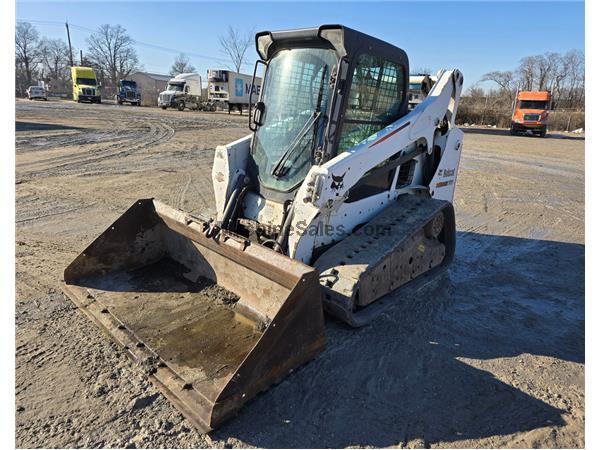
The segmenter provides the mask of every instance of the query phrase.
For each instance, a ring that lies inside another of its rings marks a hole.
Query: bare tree
[[[585,93],[585,60],[583,52],[576,50],[571,50],[564,55],[563,60],[565,67],[566,76],[565,79],[566,102],[568,107],[583,106]]]
[[[127,34],[126,29],[119,25],[113,26],[106,24],[101,26],[98,30],[87,39],[88,46],[87,57],[95,67],[99,69],[102,75],[107,77],[110,81],[111,85],[115,87],[119,79],[125,78],[138,69],[139,62],[133,39]]]
[[[225,36],[220,36],[219,41],[222,51],[228,55],[231,60],[233,67],[236,72],[240,72],[241,66],[246,63],[245,54],[249,47],[252,45],[254,32],[250,31],[246,33],[243,33],[229,25],[227,33]]]
[[[28,22],[19,22],[16,27],[15,44],[15,53],[17,73],[17,77],[22,76],[28,85],[32,85],[33,76],[37,68],[39,61],[39,34],[36,28]],[[23,72],[19,75],[19,69]]]
[[[502,93],[504,95],[511,98],[516,87],[515,79],[513,71],[495,71],[486,73],[483,77],[481,81],[491,81],[495,83],[499,86]]]
[[[69,60],[69,50],[67,44],[61,39],[49,39],[45,38],[41,40],[39,49],[40,57],[44,70],[45,76],[53,80],[63,81],[68,79],[70,61]]]
[[[521,59],[518,68],[517,66],[516,74],[519,80],[521,90],[530,91],[534,89],[535,78],[536,74],[536,69],[538,61],[535,56],[528,56]]]
[[[545,53],[547,54],[534,56],[536,63],[536,85],[538,91],[547,90],[551,89],[550,85],[557,66],[560,64],[560,55],[557,53]]]
[[[170,76],[175,76],[179,74],[186,73],[195,72],[196,68],[191,64],[188,56],[182,53],[177,55],[171,67],[170,72]]]

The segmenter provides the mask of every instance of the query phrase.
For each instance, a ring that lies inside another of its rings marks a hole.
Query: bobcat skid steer
[[[235,415],[244,403],[320,353],[325,347],[323,310],[355,327],[369,322],[390,299],[380,299],[400,287],[411,291],[445,269],[454,254],[455,224],[452,203],[463,134],[454,124],[463,78],[459,70],[441,71],[424,101],[407,113],[409,66],[404,50],[341,25],[327,26],[256,34],[257,68],[264,65],[264,85],[249,118],[251,135],[216,149],[212,172],[217,214],[209,218],[196,217],[152,199],[140,199],[88,247],[64,271],[64,289],[68,296],[137,362],[169,400],[203,432],[213,429]]]

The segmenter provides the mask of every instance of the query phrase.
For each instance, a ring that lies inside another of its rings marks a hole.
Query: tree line
[[[551,129],[570,130],[584,127],[585,117],[585,63],[584,52],[577,50],[570,50],[563,54],[552,52],[522,58],[515,70],[487,72],[479,82],[492,82],[492,88],[485,91],[478,82],[463,93],[457,119],[462,124],[466,123],[478,125],[495,125],[501,127],[509,127],[517,91],[551,91],[554,111],[549,117]]]
[[[16,27],[15,38],[15,75],[18,94],[23,95],[28,86],[35,84],[40,80],[46,82],[52,90],[60,92],[68,92],[70,88],[70,77],[71,55],[67,42],[61,38],[53,39],[42,36],[34,26],[27,22],[19,22]],[[93,67],[101,84],[114,89],[119,79],[125,78],[141,68],[133,40],[122,26],[105,24],[101,26],[86,39],[87,49],[72,49],[73,64]]]
[[[61,38],[53,39],[42,36],[32,24],[27,22],[18,22],[15,31],[15,75],[17,95],[24,96],[27,88],[42,80],[55,92],[70,93],[70,77],[71,53],[67,42]],[[98,80],[102,84],[104,95],[113,94],[119,80],[127,78],[132,74],[142,69],[136,49],[134,40],[121,25],[112,25],[106,24],[101,26],[86,39],[87,48],[83,49],[72,48],[73,65],[94,67]],[[243,64],[247,63],[244,56],[254,40],[252,31],[244,33],[230,26],[225,35],[219,37],[220,50],[232,61],[228,68],[239,72]],[[169,71],[172,76],[182,73],[197,71],[186,54],[182,53],[177,55]]]

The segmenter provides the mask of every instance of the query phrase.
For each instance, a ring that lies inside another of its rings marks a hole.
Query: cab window
[[[547,109],[547,102],[543,100],[521,100],[520,103],[520,109],[530,109],[543,110]]]
[[[393,122],[402,116],[405,92],[405,71],[402,65],[374,55],[363,54],[359,58],[354,70],[338,148],[338,153],[344,152]]]

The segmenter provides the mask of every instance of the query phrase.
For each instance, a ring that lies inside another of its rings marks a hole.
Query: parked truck
[[[73,66],[71,67],[72,87],[72,92],[73,100],[79,103],[83,101],[88,101],[92,103],[101,103],[101,99],[100,86],[97,81],[96,75],[94,71],[91,67]]]
[[[201,109],[207,100],[206,90],[202,90],[202,81],[200,75],[196,73],[182,73],[169,80],[166,90],[161,92],[158,97],[158,104],[162,109],[173,108],[183,111],[186,107],[192,109]]]
[[[141,102],[141,93],[138,87],[136,82],[132,80],[119,80],[117,88],[118,88],[115,98],[118,104],[129,103],[132,105],[140,106]]]
[[[248,75],[227,70],[212,69],[208,71],[208,101],[210,110],[215,110],[217,106],[230,112],[234,109],[238,109],[242,113],[243,107],[248,105],[250,100],[250,93],[255,99],[259,98],[262,82],[257,76],[252,84],[252,75]]]
[[[409,91],[408,100],[409,110],[411,110],[424,100],[435,83],[438,79],[437,76],[433,76],[428,74],[411,74],[409,77]]]
[[[551,93],[547,91],[519,91],[516,96],[511,123],[510,133],[513,135],[529,131],[541,137],[545,137],[547,130],[547,122],[549,110],[551,109]]]

